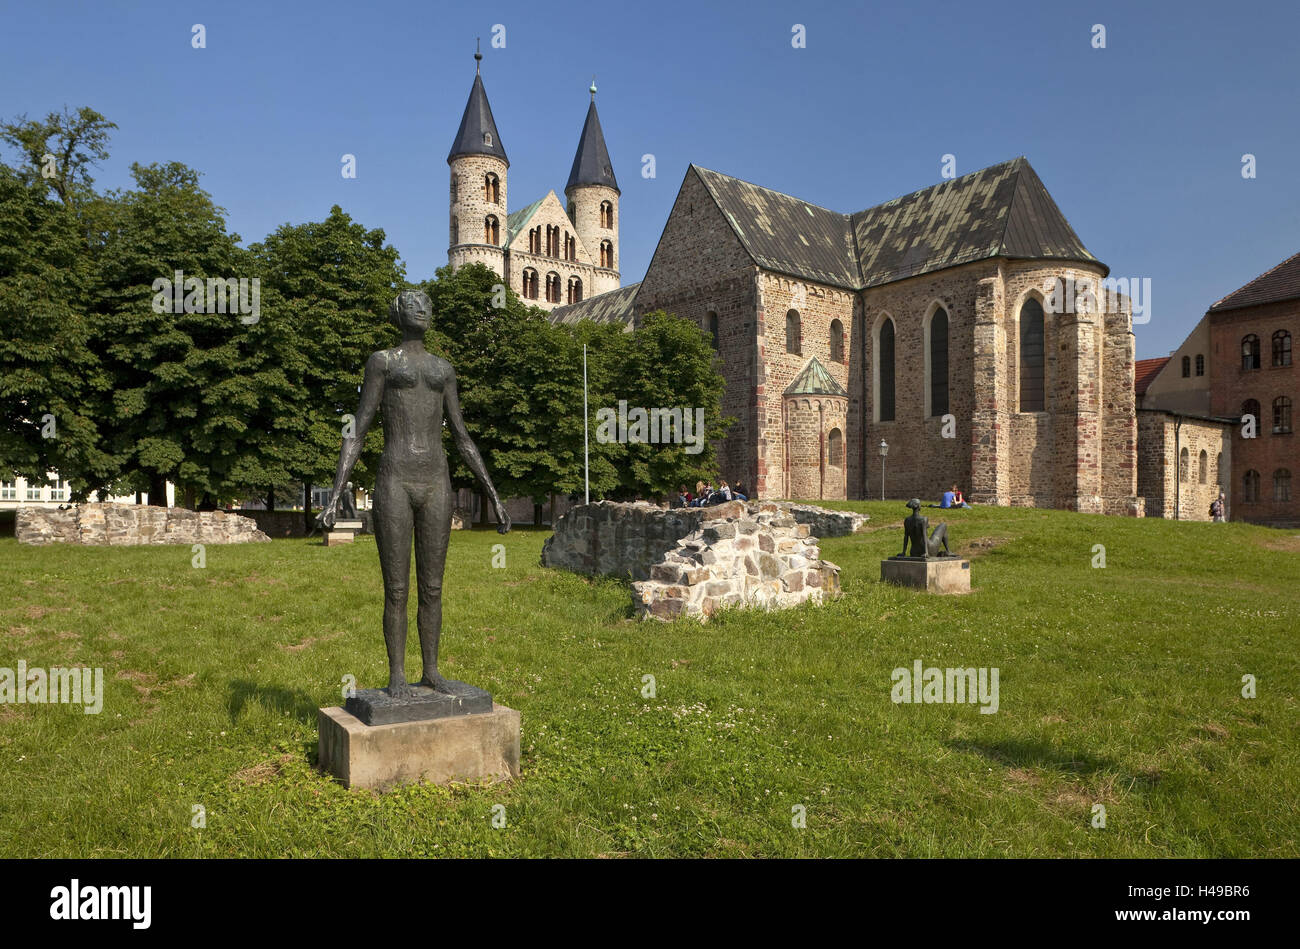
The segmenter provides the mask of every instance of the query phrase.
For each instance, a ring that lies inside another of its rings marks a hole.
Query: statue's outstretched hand
[[[497,523],[497,532],[500,534],[505,534],[509,532],[511,525],[511,521],[502,504],[498,501],[495,507],[495,512]]]

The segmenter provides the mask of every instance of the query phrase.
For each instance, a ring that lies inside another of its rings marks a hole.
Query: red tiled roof
[[[1300,298],[1300,254],[1296,254],[1212,305],[1209,312],[1214,312],[1292,299]]]
[[[1144,394],[1151,382],[1160,371],[1169,361],[1171,357],[1161,357],[1135,361],[1135,395],[1140,396]]]

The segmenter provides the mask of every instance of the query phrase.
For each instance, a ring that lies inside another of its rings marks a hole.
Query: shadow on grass
[[[227,708],[232,724],[236,723],[244,708],[252,701],[280,713],[289,713],[295,718],[306,723],[316,723],[319,705],[317,701],[304,691],[277,686],[267,686],[244,680],[234,680],[230,683]]]
[[[1008,740],[996,742],[977,742],[965,740],[949,741],[948,746],[955,750],[974,753],[1003,766],[1023,768],[1037,767],[1080,776],[1120,770],[1115,762],[1086,754],[1066,753],[1041,741]]]

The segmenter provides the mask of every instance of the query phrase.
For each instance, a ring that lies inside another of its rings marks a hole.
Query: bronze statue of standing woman
[[[354,438],[345,438],[333,486],[319,521],[326,529],[334,524],[337,501],[361,452],[362,443],[378,409],[382,411],[385,444],[377,472],[372,515],[385,591],[383,629],[389,664],[389,696],[404,699],[412,694],[404,672],[411,548],[414,537],[418,596],[417,623],[423,662],[421,685],[453,696],[474,688],[441,676],[437,668],[442,615],[441,596],[454,499],[442,437],[444,422],[451,428],[459,454],[478,480],[493,505],[500,533],[508,533],[510,522],[482,459],[465,426],[460,407],[455,373],[450,363],[425,349],[424,337],[431,320],[431,301],[423,292],[404,291],[390,305],[390,316],[404,335],[400,345],[373,353],[366,363]]]

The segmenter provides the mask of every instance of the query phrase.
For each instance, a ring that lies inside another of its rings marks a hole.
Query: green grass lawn
[[[774,613],[730,612],[705,625],[637,623],[626,583],[542,569],[543,531],[454,532],[445,588],[444,673],[480,685],[523,714],[522,779],[507,786],[406,787],[386,794],[349,791],[315,770],[317,707],[338,704],[346,674],[364,688],[387,683],[380,624],[382,586],[372,537],[334,550],[303,540],[208,548],[206,568],[192,568],[190,548],[30,548],[0,539],[0,666],[102,665],[107,689],[102,715],[67,706],[0,705],[0,855],[53,857],[322,856],[897,856],[1300,857],[1299,536],[1255,527],[1126,519],[1022,509],[955,510],[947,518],[959,551],[973,550],[972,595],[942,598],[880,584],[878,561],[901,547],[902,502],[848,503],[872,516],[868,532],[823,542],[823,555],[841,566],[844,597],[827,606]],[[893,704],[891,671],[920,659],[928,666],[986,666],[1000,669],[1000,707]],[[413,600],[408,673],[419,676]],[[492,546],[505,543],[507,567],[492,568]],[[1257,698],[1242,697],[1244,674],[1257,677]],[[1092,827],[1093,804],[1105,805],[1106,827]],[[1106,568],[1093,568],[1094,544],[1105,545]],[[792,827],[793,806],[806,808],[806,828]],[[656,677],[657,696],[642,697],[644,675]],[[192,827],[195,804],[205,808],[206,828]],[[505,827],[493,827],[496,804],[504,805]]]

